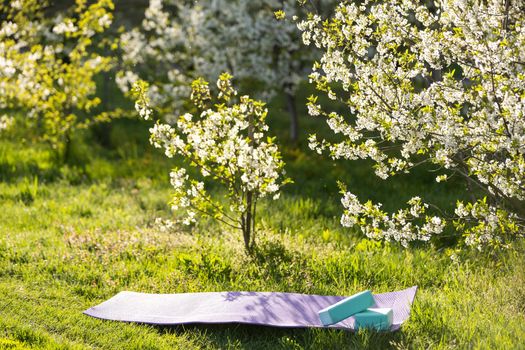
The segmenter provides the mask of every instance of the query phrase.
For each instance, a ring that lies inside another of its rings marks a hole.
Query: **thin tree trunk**
[[[248,191],[246,195],[246,202],[247,210],[245,218],[244,217],[243,233],[245,248],[247,252],[250,252],[252,247],[252,231],[255,231],[254,219],[253,206],[254,208],[253,197],[253,191]],[[254,136],[253,115],[250,114],[248,117],[248,124],[249,122],[248,131],[248,138],[250,139],[250,143],[253,145],[254,140]]]
[[[507,33],[508,29],[509,23],[509,17],[510,5],[510,0],[505,0],[505,6],[503,24],[503,28]]]
[[[252,247],[255,246],[255,240],[256,236],[255,233],[256,233],[255,229],[256,217],[256,213],[257,197],[256,197],[254,198],[253,198],[252,223],[252,228],[253,228],[251,236],[251,245]]]
[[[252,221],[252,193],[250,190],[247,194],[247,210],[245,222],[245,227],[244,238],[245,248],[247,252],[251,251],[251,247]]]
[[[294,95],[290,93],[286,93],[286,95],[287,107],[290,118],[290,138],[293,142],[297,142],[298,140],[298,134],[299,130],[297,110],[296,107],[296,99]]]
[[[70,132],[66,132],[65,134],[64,143],[64,148],[62,156],[62,164],[66,164],[70,159],[71,157],[71,139]]]
[[[112,122],[104,122],[102,123],[95,123],[91,128],[97,141],[105,148],[109,148],[112,146],[111,141]],[[110,98],[109,83],[110,76],[106,73],[103,78],[101,84],[102,96],[100,108],[103,112],[109,111],[110,107],[108,103]]]

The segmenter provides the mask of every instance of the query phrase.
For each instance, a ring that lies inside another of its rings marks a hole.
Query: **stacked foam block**
[[[354,318],[354,327],[356,330],[363,329],[374,329],[380,331],[390,329],[393,319],[393,313],[391,308],[374,308],[373,306],[375,303],[372,293],[368,290],[362,292],[344,299],[318,312],[321,322],[326,326],[334,324],[353,316]]]

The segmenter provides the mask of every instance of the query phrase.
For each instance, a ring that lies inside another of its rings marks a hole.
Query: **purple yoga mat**
[[[86,315],[102,319],[160,325],[239,323],[246,324],[281,327],[303,327],[336,328],[354,331],[354,319],[351,317],[336,324],[327,327],[322,325],[318,316],[318,311],[345,298],[344,296],[325,296],[290,293],[264,292],[224,292],[169,294],[151,294],[123,291],[106,301],[85,311]],[[412,287],[405,290],[374,295],[375,303],[374,307],[393,309],[393,324],[390,330],[394,331],[399,329],[402,323],[408,319],[411,305],[416,293],[417,287]]]

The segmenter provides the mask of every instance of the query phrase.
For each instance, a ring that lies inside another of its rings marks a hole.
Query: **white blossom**
[[[302,9],[295,0],[263,0],[259,1],[243,0],[206,0],[195,2],[184,2],[172,0],[150,0],[141,26],[122,34],[121,41],[123,52],[123,69],[118,75],[126,75],[131,71],[137,72],[141,67],[148,74],[141,73],[141,78],[157,86],[160,91],[159,98],[155,105],[159,112],[171,111],[182,112],[189,93],[189,83],[200,76],[209,81],[215,81],[222,72],[228,71],[234,75],[241,86],[250,87],[255,97],[267,100],[282,92],[293,95],[303,76],[303,72],[311,63],[318,52],[301,46],[299,33],[293,21],[276,19],[274,10],[282,10],[289,17],[295,17]],[[131,85],[124,82],[118,86],[127,93]],[[335,0],[321,0],[323,7],[333,4]]]
[[[10,128],[14,121],[14,118],[4,114],[5,115],[0,116],[0,133],[4,130],[6,130]]]
[[[78,29],[73,23],[71,20],[67,20],[63,22],[61,22],[53,27],[53,32],[60,35],[66,33],[71,33],[77,31]]]
[[[201,79],[195,81],[192,85],[192,98],[195,105],[205,109],[199,114],[186,113],[178,117],[175,125],[157,123],[150,130],[150,141],[155,147],[164,149],[166,156],[171,157],[177,156],[186,162],[186,167],[175,168],[170,174],[170,180],[174,191],[171,203],[172,209],[183,214],[180,221],[186,225],[194,223],[199,215],[212,217],[232,227],[241,229],[245,233],[253,229],[251,220],[255,217],[257,200],[267,197],[278,199],[280,187],[288,181],[284,178],[283,163],[277,145],[266,135],[267,127],[265,120],[268,111],[262,102],[243,96],[235,104],[232,98],[238,94],[233,88],[230,74],[222,74],[217,84],[220,90],[219,99],[222,103],[211,109],[205,103],[211,103],[207,82]],[[137,111],[145,119],[151,117],[151,113],[146,82],[139,81],[132,87],[135,94]],[[228,210],[208,193],[204,182],[197,180],[198,174],[203,178],[212,179],[225,187],[230,202]],[[189,167],[197,168],[197,174],[190,173]],[[252,243],[244,241],[248,246]]]
[[[523,235],[525,228],[525,213],[522,208],[525,196],[525,15],[520,5],[497,0],[435,0],[430,7],[424,3],[405,0],[370,0],[362,3],[340,2],[331,18],[326,19],[316,14],[297,22],[305,45],[313,44],[322,50],[322,57],[313,66],[310,81],[329,98],[345,102],[352,117],[324,112],[315,95],[309,98],[308,111],[313,116],[324,115],[332,132],[345,136],[341,142],[331,142],[313,137],[309,139],[309,146],[318,152],[328,151],[334,159],[370,159],[375,162],[375,174],[383,179],[401,172],[407,172],[422,159],[446,170],[447,174],[437,175],[436,182],[442,182],[454,175],[462,177],[483,193],[466,205],[459,201],[453,215],[436,216],[427,214],[427,208],[419,199],[411,201],[408,208],[389,215],[373,203],[362,204],[356,197],[346,194],[343,203],[346,211],[341,220],[344,226],[361,225],[364,232],[371,237],[397,240],[405,245],[412,240],[428,240],[450,224],[466,235],[466,243],[478,246],[489,244],[502,245],[504,240]],[[340,85],[340,91],[331,88]]]

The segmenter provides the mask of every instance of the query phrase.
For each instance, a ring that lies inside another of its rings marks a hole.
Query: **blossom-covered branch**
[[[310,80],[331,99],[341,101],[348,106],[351,118],[336,112],[325,112],[315,95],[309,99],[308,108],[311,115],[327,117],[329,128],[345,137],[342,142],[332,142],[310,136],[310,147],[320,153],[328,152],[333,159],[370,159],[374,161],[376,174],[383,179],[401,172],[408,172],[421,161],[436,164],[442,169],[436,179],[440,183],[454,174],[462,175],[468,183],[482,189],[483,193],[469,203],[458,202],[455,213],[446,218],[427,214],[418,196],[409,201],[409,208],[389,215],[370,203],[362,204],[351,192],[345,191],[343,201],[345,212],[342,222],[345,226],[359,225],[367,235],[376,238],[394,239],[405,243],[415,240],[428,240],[449,225],[466,234],[466,243],[480,247],[489,244],[499,245],[514,237],[524,235],[525,218],[525,67],[519,63],[525,59],[525,9],[517,1],[508,6],[500,0],[438,0],[426,5],[407,0],[365,1],[358,3],[341,2],[332,18],[324,19],[314,13],[298,23],[305,45],[313,44],[323,50],[323,57],[314,64]],[[415,224],[407,219],[418,219]]]

